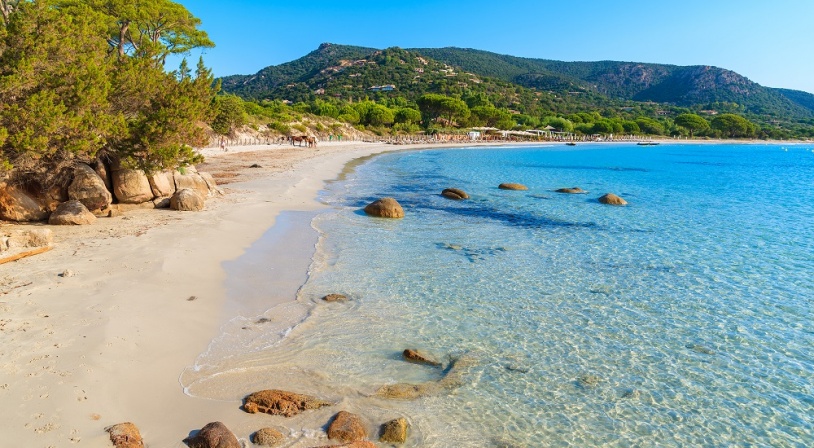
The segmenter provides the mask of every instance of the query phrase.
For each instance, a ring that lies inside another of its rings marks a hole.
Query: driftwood
[[[44,246],[27,251],[8,256],[6,257],[0,258],[0,264],[3,264],[9,262],[15,261],[26,257],[35,255],[43,253],[51,249],[51,246]]]

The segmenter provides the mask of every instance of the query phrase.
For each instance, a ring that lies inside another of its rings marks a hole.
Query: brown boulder
[[[47,219],[49,212],[43,200],[35,195],[24,190],[24,189],[4,183],[0,183],[0,219],[19,222],[41,221]]]
[[[617,206],[621,206],[628,205],[626,201],[620,197],[612,193],[607,193],[598,199],[599,202],[605,204]]]
[[[191,448],[243,448],[236,437],[222,422],[212,422],[203,427],[195,436],[183,440]]]
[[[246,412],[251,413],[265,413],[273,415],[281,415],[287,417],[291,417],[300,413],[306,410],[318,409],[325,406],[329,406],[333,404],[307,395],[278,390],[263,390],[249,395],[245,398],[243,407]]]
[[[448,188],[443,190],[441,194],[445,197],[449,199],[458,200],[469,199],[469,195],[462,190],[455,188]]]
[[[375,201],[364,208],[365,213],[374,217],[389,218],[402,218],[405,216],[403,208],[396,200],[397,199],[387,197]]]
[[[348,300],[347,296],[340,294],[334,293],[326,295],[322,299],[323,301],[330,302],[343,302]]]
[[[327,433],[330,440],[337,440],[341,442],[352,442],[362,440],[367,437],[367,432],[361,419],[358,415],[344,411],[340,411],[334,418],[328,428]]]
[[[88,165],[80,164],[74,170],[74,178],[68,188],[68,198],[71,200],[77,200],[83,203],[86,208],[93,211],[105,209],[112,203],[112,196],[110,192],[107,188],[103,179]]]
[[[574,187],[570,188],[562,188],[555,190],[555,191],[559,193],[574,194],[583,194],[588,193],[585,191],[578,187]]]
[[[114,170],[112,174],[113,191],[115,196],[119,202],[129,204],[138,204],[150,201],[155,198],[148,178],[144,172],[140,170],[126,169]]]
[[[203,210],[205,204],[203,198],[195,191],[187,188],[176,191],[170,199],[170,208],[174,210],[183,211],[198,211]]]
[[[441,366],[441,363],[416,350],[410,349],[405,349],[402,354],[403,358],[408,361],[419,364],[424,364],[434,366]]]
[[[285,440],[285,436],[279,431],[275,429],[271,428],[263,428],[255,432],[252,436],[252,441],[255,445],[266,446],[274,446],[279,444]]]
[[[49,216],[49,225],[87,225],[95,223],[97,217],[92,213],[78,200],[70,200],[59,205],[55,211]]]
[[[401,444],[406,443],[408,427],[408,421],[404,418],[399,418],[390,421],[382,425],[381,434],[379,441],[387,443]]]
[[[219,188],[217,186],[216,182],[214,178],[210,173],[206,172],[199,172],[198,175],[203,179],[207,186],[209,190],[209,196],[218,195],[222,195],[223,191]]]
[[[529,188],[524,185],[517,183],[501,183],[498,187],[499,189],[508,190],[529,190],[527,189]]]
[[[163,171],[152,174],[148,179],[152,193],[157,198],[163,198],[172,196],[176,192],[175,184],[172,173],[167,171]]]
[[[205,180],[191,166],[184,168],[184,174],[177,170],[173,174],[176,191],[184,189],[191,189],[198,193],[203,199],[209,196],[210,192],[209,188]]]
[[[143,448],[144,446],[143,440],[137,427],[132,422],[125,422],[105,428],[105,431],[109,433],[111,441],[116,448]]]

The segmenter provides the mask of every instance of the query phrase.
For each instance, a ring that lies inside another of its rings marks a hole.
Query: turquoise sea
[[[632,144],[581,144],[577,147],[551,146],[409,151],[379,156],[357,166],[323,192],[321,199],[329,208],[311,221],[320,236],[307,283],[300,289],[297,302],[269,311],[270,325],[241,338],[242,356],[228,351],[228,337],[199,361],[199,377],[190,388],[216,395],[219,376],[267,385],[270,374],[284,388],[326,396],[375,423],[404,415],[413,429],[407,446],[436,447],[748,446],[801,447],[814,445],[814,145],[775,145],[665,144],[643,147]],[[399,355],[404,348],[417,348],[445,362],[468,359],[457,384],[414,400],[389,400],[374,395],[380,385],[438,381],[445,369],[405,363]],[[372,219],[360,211],[368,202],[389,195],[404,205],[406,217],[400,220]],[[628,207],[603,206],[596,199],[608,191],[627,199]],[[472,196],[466,201],[449,201],[439,194],[446,187],[462,188]],[[350,302],[325,304],[318,298],[335,291],[350,296]],[[502,181],[527,184],[529,191],[499,191]],[[578,186],[590,193],[582,195],[556,194],[556,188]],[[233,361],[218,364],[227,352]]]

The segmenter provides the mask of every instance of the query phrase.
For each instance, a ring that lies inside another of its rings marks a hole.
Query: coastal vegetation
[[[299,112],[332,118],[381,135],[417,132],[464,132],[472,127],[493,127],[505,130],[539,129],[549,126],[556,131],[590,136],[616,134],[721,138],[800,139],[814,137],[814,103],[805,92],[764,88],[733,72],[713,67],[687,67],[609,62],[571,63],[518,58],[474,50],[450,49],[375,49],[323,43],[318,49],[295,61],[266,68],[254,75],[223,77],[223,89],[253,103],[279,101]],[[736,115],[751,124],[735,131],[724,125],[729,119],[716,119],[724,115]],[[374,115],[360,114],[358,108],[375,111]],[[415,120],[416,110],[421,116],[420,122]]]

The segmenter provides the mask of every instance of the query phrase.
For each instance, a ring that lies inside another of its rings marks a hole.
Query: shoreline
[[[291,151],[263,147],[210,156],[201,171],[214,171],[226,162],[237,160],[248,180],[225,184],[226,197],[208,200],[205,211],[180,214],[165,210],[136,210],[121,217],[101,219],[93,226],[53,227],[55,248],[47,253],[0,266],[3,287],[0,296],[1,327],[7,341],[0,350],[0,398],[15,405],[0,427],[8,443],[29,446],[110,446],[105,427],[127,421],[135,422],[149,446],[185,446],[181,440],[210,421],[223,421],[241,439],[263,426],[263,420],[238,410],[239,403],[189,398],[179,384],[180,375],[204,352],[220,330],[227,301],[225,262],[237,259],[274,226],[283,211],[316,211],[324,206],[315,199],[325,183],[338,177],[350,161],[386,152],[438,148],[485,146],[469,144],[399,145],[356,143],[337,145],[323,144],[315,151],[302,148]],[[249,169],[245,157],[270,165],[270,169]],[[281,159],[279,152],[292,152]]]

